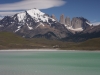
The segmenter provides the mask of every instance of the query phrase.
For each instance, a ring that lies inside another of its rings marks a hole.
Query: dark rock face
[[[83,23],[83,21],[78,18],[73,18],[71,22],[72,26],[74,29],[79,28],[81,28]]]
[[[69,17],[66,17],[65,19],[65,23],[67,26],[68,27],[72,26],[71,25],[71,22]]]
[[[89,21],[81,17],[76,17],[72,19],[71,24],[72,28],[77,29],[75,28],[80,28],[85,29],[90,26],[85,22],[87,22]]]
[[[61,24],[65,24],[65,19],[63,13],[60,17],[59,23],[60,22]]]

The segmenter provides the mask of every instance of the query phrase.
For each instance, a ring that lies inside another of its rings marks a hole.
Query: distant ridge
[[[42,12],[38,9],[34,8],[34,9],[27,10],[23,12],[18,13],[12,16],[6,16],[1,20],[0,21],[0,31],[2,31],[11,32],[21,36],[21,37],[28,38],[43,38],[55,40],[69,41],[72,42],[80,42],[85,41],[89,39],[95,38],[99,38],[100,36],[100,25],[96,26],[92,26],[94,25],[90,23],[86,18],[82,17],[76,17],[72,18],[72,21],[69,17],[65,17],[63,13],[60,18],[60,22],[59,23],[55,16],[56,15],[53,15],[49,16],[49,15],[43,12]]]

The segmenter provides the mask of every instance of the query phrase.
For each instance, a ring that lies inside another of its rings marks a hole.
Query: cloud
[[[58,7],[64,5],[66,2],[63,0],[23,0],[18,2],[6,4],[0,4],[0,11],[3,11],[1,12],[0,13],[0,15],[5,15],[6,14],[10,15],[12,13],[15,13],[16,10],[24,10],[35,8],[42,9],[46,9],[54,7]],[[6,12],[5,13],[5,11],[6,11]],[[8,11],[8,12],[7,13],[7,11]],[[10,11],[12,12],[9,12]],[[15,12],[13,12],[13,11],[14,11]],[[19,11],[17,11],[17,12],[18,12]]]
[[[7,12],[0,12],[0,14],[3,18],[3,16],[7,16],[15,14],[20,12],[22,11],[17,12],[19,11],[12,12],[14,11],[11,12],[7,11],[9,12],[5,11]]]
[[[95,25],[94,26],[100,25],[100,22],[95,22],[91,24]]]

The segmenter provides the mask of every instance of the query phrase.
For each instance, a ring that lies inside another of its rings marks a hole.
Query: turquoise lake
[[[0,51],[0,75],[100,75],[100,52],[98,51]]]

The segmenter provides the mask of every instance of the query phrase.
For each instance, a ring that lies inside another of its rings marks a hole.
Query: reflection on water
[[[0,75],[100,75],[100,52],[93,52],[77,51],[0,51]]]

